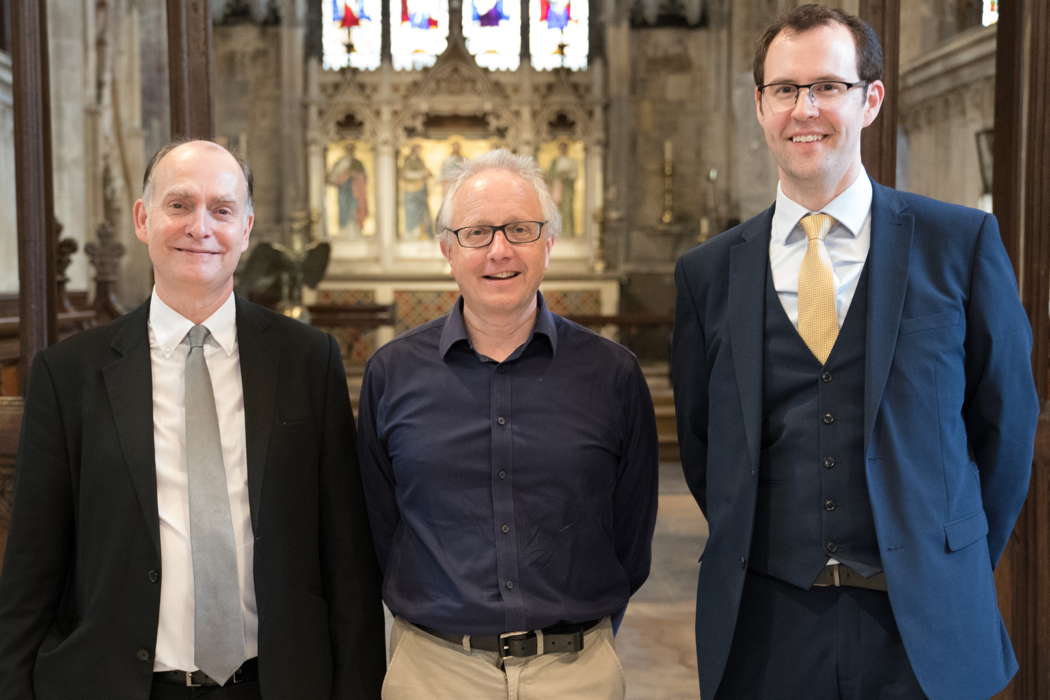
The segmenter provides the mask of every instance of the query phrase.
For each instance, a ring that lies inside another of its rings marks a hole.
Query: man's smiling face
[[[211,142],[194,141],[179,146],[165,155],[154,167],[147,198],[136,201],[134,212],[136,236],[147,245],[154,272],[158,292],[194,296],[232,290],[234,272],[241,254],[247,248],[254,217],[249,210],[247,184],[239,164],[225,149]]]
[[[881,104],[884,88],[880,80],[865,87],[855,87],[832,104],[817,105],[811,100],[808,90],[801,90],[793,109],[777,113],[756,89],[756,112],[770,151],[779,167],[779,176],[786,195],[799,202],[807,198],[802,193],[822,192],[832,198],[852,183],[862,167],[860,145],[861,131],[876,118]],[[822,79],[851,83],[859,82],[856,47],[852,34],[843,24],[831,23],[800,32],[785,30],[776,36],[769,46],[764,65],[764,83],[786,82],[805,85]]]
[[[544,232],[539,240],[525,244],[509,244],[503,233],[497,232],[491,244],[484,248],[463,248],[453,237],[442,239],[441,247],[464,299],[465,307],[473,313],[491,318],[503,316],[509,318],[524,312],[536,303],[536,293],[549,263],[550,250],[554,240]],[[504,170],[490,169],[481,172],[465,181],[453,197],[451,229],[474,225],[496,226],[517,221],[544,221],[543,211],[538,195],[531,184],[516,174]]]

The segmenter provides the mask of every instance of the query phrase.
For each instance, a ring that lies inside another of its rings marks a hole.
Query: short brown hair
[[[233,157],[240,167],[246,182],[247,194],[246,211],[250,213],[254,209],[253,200],[254,178],[250,167],[246,161],[231,152],[220,144],[210,139],[206,139],[186,137],[179,137],[162,146],[150,159],[146,166],[143,178],[143,198],[148,200],[151,192],[153,170],[158,162],[165,156],[180,146],[196,141],[202,141],[214,144],[227,151]]]
[[[753,64],[753,75],[756,87],[764,84],[764,64],[769,47],[775,38],[783,31],[799,33],[820,26],[836,23],[843,25],[850,31],[854,39],[857,57],[857,69],[860,80],[868,83],[882,79],[883,72],[884,54],[879,38],[871,26],[859,18],[835,8],[830,8],[815,4],[805,4],[790,10],[780,16],[765,32],[757,44]]]

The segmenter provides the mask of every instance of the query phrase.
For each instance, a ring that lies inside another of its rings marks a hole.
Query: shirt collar
[[[463,300],[461,296],[456,302],[446,319],[439,342],[439,354],[444,358],[451,347],[461,341],[469,342],[469,337],[463,316]],[[542,293],[537,290],[537,312],[535,324],[525,345],[529,345],[537,334],[546,335],[554,355],[557,350],[557,332],[553,315],[546,306]]]
[[[833,217],[847,233],[853,237],[857,237],[870,213],[873,192],[871,183],[863,166],[852,184],[819,211]],[[789,198],[783,191],[778,181],[773,230],[780,237],[779,244],[786,244],[793,233],[797,230],[800,219],[810,213],[815,213]]]
[[[195,324],[167,305],[158,295],[155,286],[151,296],[149,312],[149,325],[155,344],[165,356],[170,356],[177,346],[181,344],[189,331]],[[236,307],[234,295],[231,293],[223,304],[207,319],[201,324],[208,329],[212,337],[229,357],[233,354],[237,347],[236,322]]]

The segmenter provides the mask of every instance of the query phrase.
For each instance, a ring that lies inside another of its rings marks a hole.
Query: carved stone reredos
[[[474,117],[511,148],[530,150],[541,142],[557,138],[567,138],[595,143],[604,142],[604,134],[594,131],[602,127],[600,113],[604,98],[604,87],[592,69],[581,71],[535,71],[527,62],[514,71],[492,71],[480,67],[466,49],[461,38],[454,33],[449,38],[449,46],[432,68],[416,71],[395,71],[388,63],[373,71],[323,71],[318,63],[317,134],[323,142],[352,138],[398,146],[411,137],[426,135],[428,117],[460,116]],[[361,126],[349,133],[338,125],[349,112]],[[562,113],[572,124],[571,131],[550,128]]]

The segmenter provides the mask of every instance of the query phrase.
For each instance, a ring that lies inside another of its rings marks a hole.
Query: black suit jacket
[[[107,326],[91,330],[41,352],[33,364],[17,463],[15,500],[0,592],[0,695],[4,700],[147,699],[150,693],[159,610],[161,563],[154,454],[148,304]],[[259,672],[262,695],[269,700],[315,698],[378,698],[384,670],[384,634],[378,571],[368,529],[354,448],[354,427],[343,367],[336,342],[324,333],[237,298],[237,329],[244,397],[250,506],[254,537],[254,576],[259,618]]]

